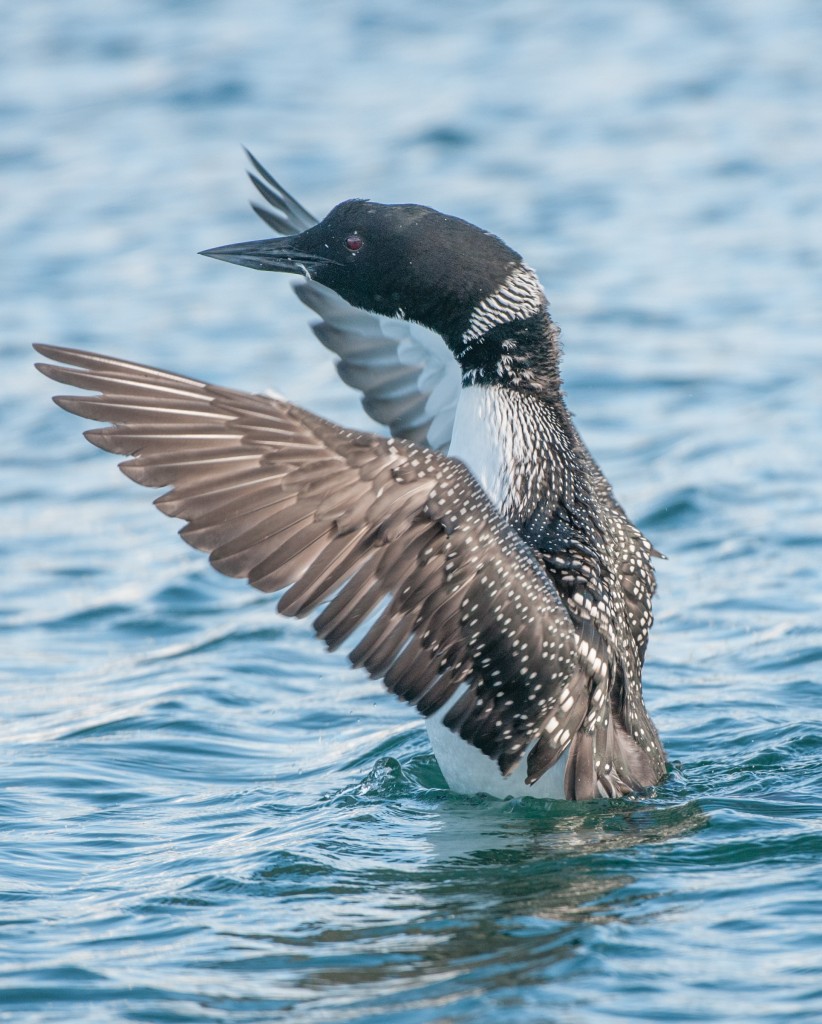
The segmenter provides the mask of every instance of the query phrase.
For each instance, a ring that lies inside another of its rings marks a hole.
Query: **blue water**
[[[0,1021],[420,1024],[822,1021],[822,625],[822,8],[813,0],[579,0],[575,3],[366,0],[146,2],[3,0],[0,78],[0,378],[2,385],[0,925]],[[248,208],[240,143],[247,144],[317,213],[348,196],[428,203],[496,230],[539,271],[564,334],[566,391],[580,427],[631,513],[664,553],[645,692],[673,764],[669,779],[648,797],[584,806],[457,797],[446,790],[417,716],[315,641],[307,624],[278,618],[272,601],[211,571],[149,503],[49,400],[53,387],[31,370],[33,341],[85,346],[256,390],[270,385],[327,416],[360,427],[368,422],[311,333],[287,281],[198,258],[197,250],[264,234]]]

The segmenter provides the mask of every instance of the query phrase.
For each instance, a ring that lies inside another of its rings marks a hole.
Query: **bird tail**
[[[664,760],[654,756],[654,751],[662,749],[651,741],[647,751],[631,736],[616,713],[611,713],[606,724],[597,726],[592,730],[581,729],[571,741],[564,782],[566,798],[570,800],[587,800],[601,798],[617,798],[654,785],[664,774]]]

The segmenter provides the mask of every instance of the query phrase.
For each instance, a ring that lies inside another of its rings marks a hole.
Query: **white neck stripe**
[[[545,303],[545,297],[536,274],[523,263],[513,269],[503,282],[499,289],[487,297],[473,310],[468,326],[461,339],[464,349],[496,326],[533,316],[541,310]]]

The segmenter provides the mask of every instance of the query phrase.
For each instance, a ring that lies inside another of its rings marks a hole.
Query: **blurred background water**
[[[303,2],[3,0],[0,69],[0,372],[2,383],[0,928],[0,1021],[426,1022],[815,1021],[822,1019],[820,592],[822,480],[822,7],[813,0],[579,0],[574,4],[307,0]],[[250,389],[269,387],[351,426],[368,423],[309,330],[288,282],[198,258],[197,250],[266,233],[248,209],[242,143],[319,215],[345,197],[427,203],[498,232],[538,270],[563,330],[567,392],[580,427],[630,512],[664,553],[645,689],[673,765],[671,777],[649,797],[583,806],[456,797],[446,790],[417,716],[315,641],[307,624],[278,619],[272,601],[214,573],[131,483],[48,400],[53,387],[32,370],[32,341],[80,345]]]

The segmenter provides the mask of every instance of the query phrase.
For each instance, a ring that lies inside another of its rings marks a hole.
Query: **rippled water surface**
[[[2,714],[0,1019],[20,1021],[421,1022],[814,1021],[822,1020],[822,702],[820,695],[822,556],[822,8],[812,0],[508,2],[122,2],[4,2],[0,71],[2,482]],[[646,677],[647,700],[666,742],[672,774],[648,797],[583,806],[457,797],[446,790],[417,716],[315,641],[307,624],[278,618],[271,600],[211,571],[149,503],[49,400],[52,386],[31,369],[33,341],[81,345],[255,390],[268,386],[352,426],[368,422],[308,329],[288,281],[197,258],[197,250],[263,234],[248,207],[240,143],[246,143],[317,213],[346,197],[426,202],[499,232],[540,272],[563,330],[567,394],[582,431],[635,519],[665,553]]]

